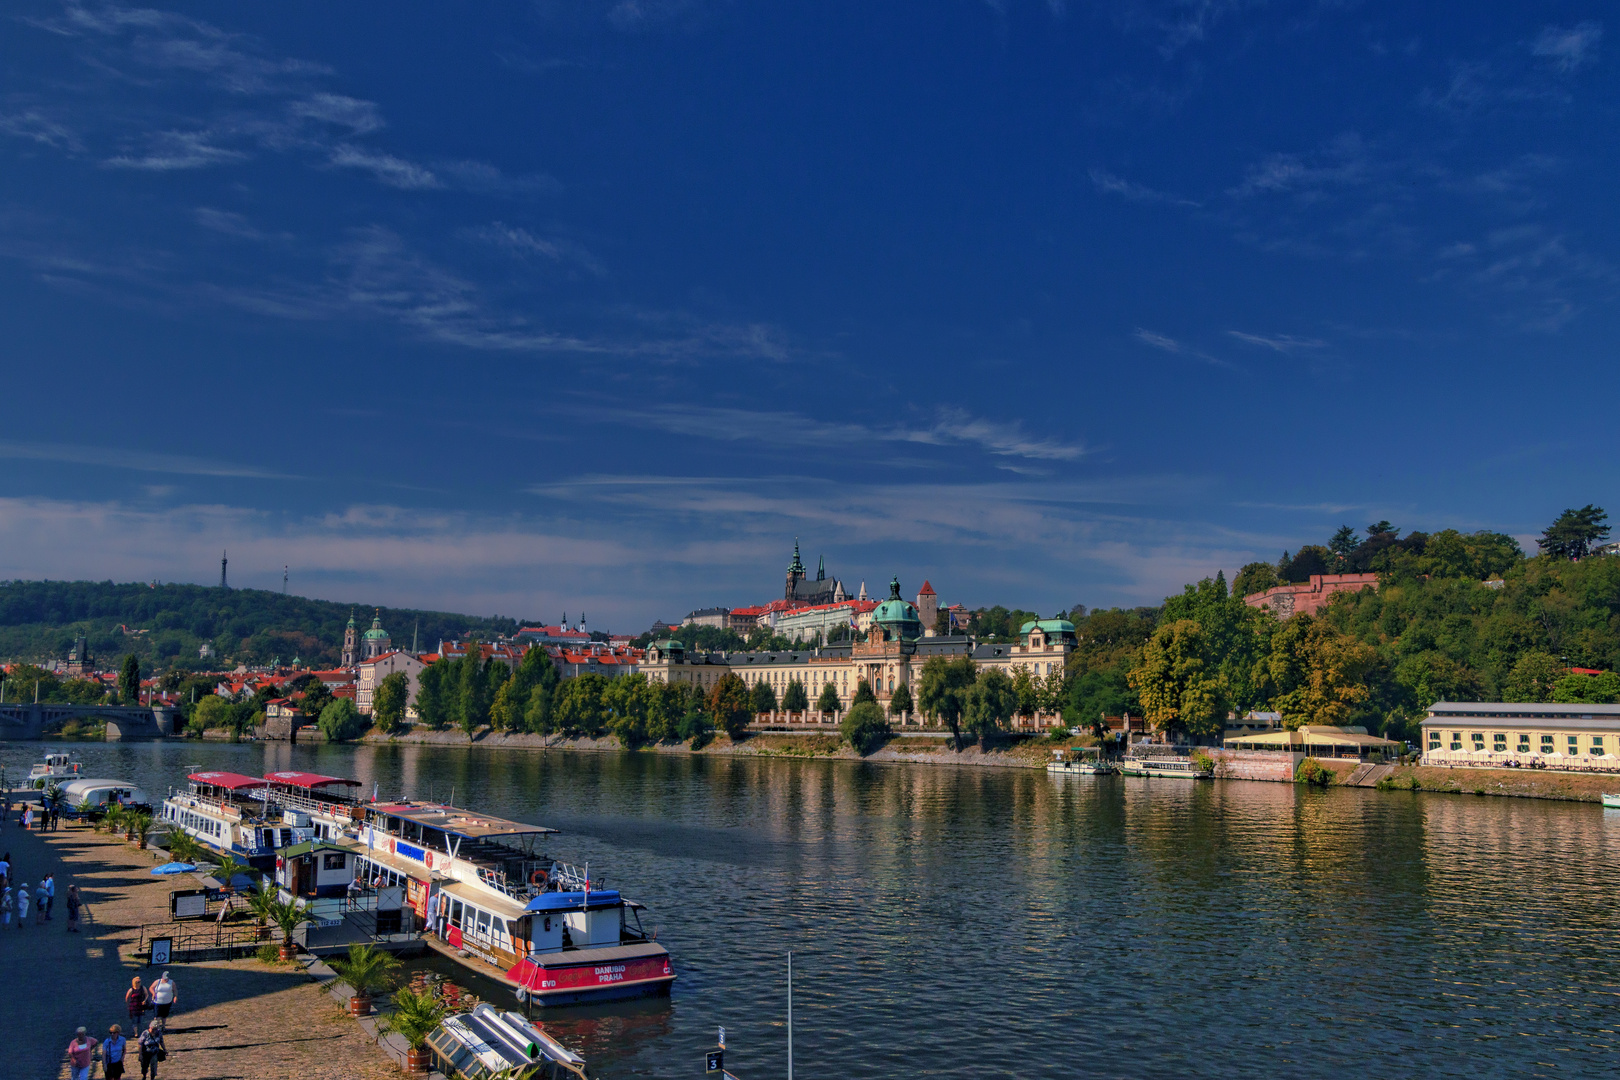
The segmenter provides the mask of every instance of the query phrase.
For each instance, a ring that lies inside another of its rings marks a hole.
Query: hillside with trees
[[[1427,707],[1436,701],[1503,700],[1599,703],[1620,701],[1620,600],[1620,559],[1600,552],[1609,530],[1601,507],[1566,510],[1542,535],[1535,556],[1527,556],[1512,537],[1494,532],[1399,533],[1387,522],[1374,523],[1361,538],[1346,526],[1323,545],[1307,545],[1273,563],[1243,566],[1229,591],[1222,574],[1189,586],[1154,613],[1098,612],[1076,623],[1082,642],[1070,670],[1065,718],[1082,725],[1129,708],[1155,728],[1215,738],[1229,712],[1277,711],[1290,728],[1306,723],[1359,724],[1392,737],[1414,738]],[[1245,606],[1242,596],[1319,573],[1377,573],[1379,588],[1339,595],[1316,617],[1301,614],[1281,623],[1269,612]]]
[[[340,660],[343,632],[352,612],[363,628],[371,626],[372,606],[317,600],[266,591],[177,584],[90,582],[0,581],[0,659],[33,663],[64,658],[78,635],[84,635],[100,667],[111,667],[133,653],[147,672],[171,667],[218,670],[222,666],[267,664],[277,658],[288,664],[295,656],[307,664],[332,665]],[[520,625],[515,619],[383,607],[379,613],[394,642],[409,648],[414,629],[423,650],[435,648],[440,640],[478,636],[486,640],[513,633]],[[216,659],[200,661],[199,649],[206,643],[212,647]]]

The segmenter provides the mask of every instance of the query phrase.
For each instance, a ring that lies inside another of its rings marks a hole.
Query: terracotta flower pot
[[[405,1067],[408,1072],[425,1074],[429,1071],[431,1060],[431,1052],[424,1046],[423,1048],[413,1048],[407,1050]]]
[[[371,1000],[368,996],[356,995],[349,998],[349,1011],[351,1016],[358,1017],[369,1015],[371,1011]]]

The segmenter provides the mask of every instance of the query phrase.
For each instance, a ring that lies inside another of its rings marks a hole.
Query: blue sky
[[[1055,609],[1154,602],[1184,582],[1384,517],[1404,528],[1498,528],[1528,539],[1565,506],[1609,502],[1616,472],[1606,409],[1616,392],[1616,48],[1598,3],[1428,5],[1240,0],[941,0],[907,4],[630,0],[444,5],[190,4],[149,7],[19,0],[0,33],[0,305],[8,422],[0,437],[0,576],[212,581],[221,547],[231,548],[233,581],[318,596],[548,618],[585,609],[595,626],[634,631],[697,606],[759,602],[777,594],[794,535],[852,584],[931,579],[945,601]]]

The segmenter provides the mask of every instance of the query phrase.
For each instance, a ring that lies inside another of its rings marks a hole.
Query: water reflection
[[[1366,1075],[1524,1075],[1542,1072],[1583,1075],[1612,1071],[1620,814],[1585,805],[1411,793],[1300,789],[1286,784],[1166,780],[770,759],[492,752],[471,748],[181,745],[86,746],[89,767],[160,792],[196,765],[254,773],[285,767],[353,776],[387,794],[429,795],[565,830],[552,847],[644,901],[682,973],[671,1000],[551,1014],[548,1027],[583,1041],[598,1076],[691,1076],[721,1023],[732,1036],[727,1064],[746,1079],[783,1074],[784,951],[796,948],[799,1068],[842,1076],[1319,1075],[1328,1068]],[[0,753],[15,775],[41,748],[4,743]]]

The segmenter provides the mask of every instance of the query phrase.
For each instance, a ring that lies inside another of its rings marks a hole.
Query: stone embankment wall
[[[1285,782],[1293,782],[1298,761],[1303,756],[1288,752],[1256,751],[1243,751],[1220,749],[1212,749],[1206,752],[1216,761],[1216,776],[1220,778]]]

